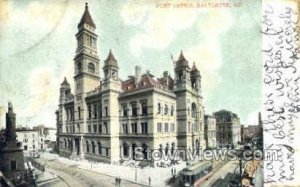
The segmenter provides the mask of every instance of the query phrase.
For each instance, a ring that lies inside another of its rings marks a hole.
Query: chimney
[[[168,87],[169,83],[168,80],[168,71],[164,71],[163,73],[164,85],[166,87]]]
[[[163,73],[163,77],[166,79],[168,76],[168,71],[164,71]]]
[[[141,67],[139,66],[135,66],[135,82],[136,84],[140,81],[141,77]]]

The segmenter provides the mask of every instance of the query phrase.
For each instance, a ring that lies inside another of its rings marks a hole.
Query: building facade
[[[37,130],[35,130],[27,128],[20,128],[16,129],[17,138],[19,142],[22,142],[22,148],[24,152],[24,155],[28,155],[32,152],[35,152],[43,148],[43,141],[41,141],[39,133]]]
[[[209,115],[205,115],[205,121],[204,125],[205,131],[205,135],[206,147],[209,148],[216,148],[217,144],[216,137],[216,121],[215,117]]]
[[[230,111],[225,110],[221,110],[213,114],[216,119],[216,125],[217,129],[216,133],[217,143],[220,146],[227,146],[227,147],[231,146],[236,147],[241,140],[241,126],[239,117],[234,113]]]
[[[73,158],[77,157],[86,159],[111,163],[121,163],[123,156],[134,155],[136,146],[141,148],[146,158],[146,149],[165,151],[177,149],[186,149],[197,150],[206,146],[204,139],[204,110],[201,93],[201,75],[194,63],[191,69],[182,52],[175,64],[174,70],[175,80],[165,70],[161,78],[156,78],[149,72],[143,73],[140,66],[136,66],[134,76],[130,76],[125,80],[120,80],[118,63],[111,50],[103,63],[103,76],[100,76],[100,61],[97,50],[97,35],[95,31],[96,27],[90,15],[87,4],[84,13],[78,25],[78,33],[76,34],[77,44],[76,54],[74,58],[74,74],[75,87],[72,94],[70,85],[66,79],[61,83],[59,105],[56,112],[57,122],[57,145],[59,154]]]

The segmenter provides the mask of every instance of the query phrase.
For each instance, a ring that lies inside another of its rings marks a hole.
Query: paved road
[[[208,187],[212,185],[217,179],[225,177],[227,173],[232,172],[236,171],[235,170],[238,166],[238,161],[234,160],[236,161],[229,161],[224,165],[216,171],[210,176],[208,180],[201,184],[201,187]]]
[[[115,178],[83,169],[77,168],[76,165],[71,166],[60,163],[53,160],[38,159],[39,162],[45,164],[45,165],[48,170],[64,180],[65,181],[59,180],[61,181],[53,181],[53,183],[50,183],[46,185],[43,186],[47,187],[49,186],[62,187],[68,186],[75,187],[112,187],[116,186],[115,183]],[[134,187],[141,186],[134,183],[127,181],[122,180],[121,182],[121,186],[127,186]]]

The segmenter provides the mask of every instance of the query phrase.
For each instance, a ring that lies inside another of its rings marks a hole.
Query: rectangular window
[[[102,116],[102,107],[100,103],[99,108],[99,117],[101,120]]]
[[[107,118],[108,114],[108,107],[106,105],[105,110],[105,115]]]
[[[88,117],[90,120],[92,116],[91,105],[88,105]]]
[[[104,124],[104,131],[107,135],[108,133],[108,129],[107,122],[104,122],[103,126]]]
[[[171,106],[171,116],[175,115],[174,114],[174,108],[175,107]]]
[[[88,132],[91,133],[91,125],[88,125]]]
[[[97,125],[93,125],[94,130],[93,128],[95,134],[97,131]]]
[[[175,132],[175,124],[173,123],[171,123],[171,132]]]
[[[161,123],[157,123],[157,132],[160,133],[162,132],[162,124]]]
[[[109,148],[106,148],[106,156],[109,156]]]
[[[142,115],[147,115],[148,110],[147,112],[148,107],[147,109],[147,104],[146,103],[142,103]]]
[[[147,134],[148,132],[148,126],[146,122],[145,123],[141,123],[141,127],[142,131],[143,134]]]
[[[137,133],[137,123],[133,123],[131,124],[132,126],[132,133],[138,134]]]
[[[94,119],[97,119],[98,115],[98,110],[96,109],[98,109],[96,104],[95,106],[94,104]]]
[[[123,117],[127,117],[128,115],[128,110],[126,105],[123,105],[122,110],[123,108]]]
[[[123,133],[127,134],[128,132],[128,128],[127,124],[122,124],[123,128]]]
[[[98,133],[102,133],[102,124],[99,124]]]
[[[169,130],[169,124],[167,123],[165,123],[165,132],[168,132]]]
[[[131,105],[132,109],[132,116],[136,117],[137,115],[137,107],[136,103],[135,103]]]
[[[159,102],[157,106],[158,112],[159,115],[161,112],[161,104]]]

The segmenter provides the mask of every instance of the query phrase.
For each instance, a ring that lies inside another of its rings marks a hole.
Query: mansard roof
[[[169,90],[173,90],[174,85],[174,81],[170,75],[169,74],[166,78],[164,77],[157,79],[160,85],[164,85],[163,86],[168,88]]]
[[[149,72],[148,72],[144,74],[143,74],[138,82],[136,82],[136,77],[132,76],[129,76],[129,79],[126,80],[122,82],[122,90],[125,92],[131,92],[140,90],[148,88],[158,88],[164,90],[167,88],[167,90],[173,90],[174,80],[169,76],[165,78],[160,78],[156,80],[154,76]],[[165,83],[168,82],[168,84]]]
[[[107,66],[111,66],[118,67],[118,65],[117,61],[114,56],[111,49],[110,48],[109,54],[106,60],[104,61],[105,63],[104,67]]]
[[[183,53],[182,49],[179,57],[177,61],[176,62],[175,68],[185,67],[189,68],[189,66],[188,62],[184,56]]]
[[[96,28],[96,26],[93,21],[89,12],[88,6],[88,2],[87,4],[86,2],[85,9],[84,13],[78,25],[78,28],[82,26],[84,24],[90,25],[91,26],[95,28]]]
[[[223,110],[218,111],[213,114],[216,117],[217,121],[221,121],[228,122],[232,121],[233,118],[238,118],[238,115],[230,111],[226,110],[223,109]]]

